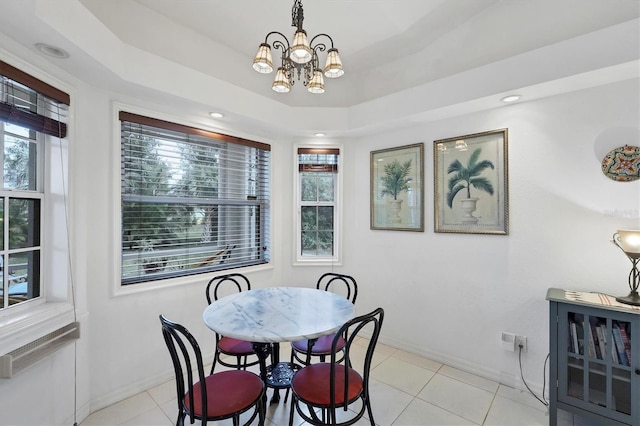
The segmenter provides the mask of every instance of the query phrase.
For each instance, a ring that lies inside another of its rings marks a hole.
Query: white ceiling
[[[250,67],[258,46],[269,31],[279,31],[291,38],[295,29],[291,26],[292,0],[108,0],[80,0],[83,4],[124,42],[190,66],[265,96],[270,96],[290,105],[314,106],[327,98],[332,102],[328,106],[349,106],[497,61],[639,17],[639,4],[637,0],[326,0],[304,0],[304,27],[310,37],[319,33],[329,34],[340,51],[346,74],[338,80],[325,79],[327,93],[320,95],[311,95],[298,85],[292,92],[302,92],[304,97],[272,93],[270,86],[274,74],[266,76],[253,72]],[[203,43],[211,43],[203,50],[202,55],[219,55],[219,64],[204,70],[201,59],[180,54],[181,46],[190,43],[191,32],[204,38]],[[217,44],[238,53],[229,58],[224,58],[225,52]]]
[[[320,33],[328,33],[340,51],[346,74],[338,79],[325,79],[326,93],[312,96],[300,83],[287,94],[277,94],[270,89],[273,75],[258,74],[251,69],[252,57],[268,32],[279,31],[291,37],[291,8],[294,0],[33,0],[1,0],[0,33],[32,50],[35,42],[53,43],[71,53],[69,60],[47,59],[81,79],[97,86],[133,90],[122,77],[127,64],[114,64],[115,38],[123,44],[251,92],[270,101],[292,107],[358,107],[410,89],[417,93],[419,88],[465,76],[479,85],[486,83],[471,76],[478,70],[488,71],[492,65],[514,61],[568,43],[629,22],[637,28],[640,9],[639,0],[304,0],[304,27],[310,36]],[[558,62],[531,63],[497,79],[511,82],[490,90],[495,92],[515,90],[618,65],[630,59],[637,61],[639,56],[637,40],[621,40],[608,47],[594,46],[599,58],[589,58],[588,50],[575,51],[576,59],[558,58]],[[458,95],[439,106],[473,101]],[[60,10],[66,8],[69,16],[86,16],[92,19],[66,20]],[[640,30],[633,33],[639,39]]]

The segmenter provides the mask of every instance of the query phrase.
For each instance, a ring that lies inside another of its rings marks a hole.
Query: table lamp
[[[640,306],[640,296],[638,292],[638,288],[640,284],[640,270],[638,265],[640,260],[640,230],[618,230],[613,236],[613,243],[617,245],[627,256],[632,261],[632,268],[628,279],[629,287],[631,291],[628,296],[620,297],[616,297],[617,301],[622,303],[636,306]]]

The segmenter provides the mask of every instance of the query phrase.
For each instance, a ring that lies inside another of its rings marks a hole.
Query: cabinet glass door
[[[587,407],[591,410],[611,413],[616,412],[625,415],[631,415],[631,372],[631,323],[617,319],[588,314],[592,312],[588,310],[577,312],[568,310],[561,315],[566,315],[566,348],[567,366],[564,372],[566,380],[566,397],[576,405]]]
[[[612,350],[612,358],[613,362],[612,369],[612,393],[613,397],[612,404],[612,408],[617,411],[626,414],[631,414],[631,402],[630,398],[631,394],[631,325],[629,322],[613,320],[611,328],[612,334],[612,347],[615,351]]]

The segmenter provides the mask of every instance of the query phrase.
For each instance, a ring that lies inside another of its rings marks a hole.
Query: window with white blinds
[[[130,284],[269,262],[269,232],[270,198],[269,193],[270,145],[128,113],[121,111],[121,150],[122,238],[122,285]]]

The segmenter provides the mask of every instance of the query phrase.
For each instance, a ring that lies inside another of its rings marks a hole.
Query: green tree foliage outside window
[[[332,171],[302,171],[300,178],[300,195],[301,209],[300,213],[301,239],[301,255],[313,257],[330,257],[334,255],[335,245],[335,193],[337,174],[332,166],[328,168]],[[324,165],[328,164],[333,165],[337,162],[337,155],[320,155],[306,154],[299,156],[298,160],[300,164]]]

